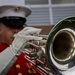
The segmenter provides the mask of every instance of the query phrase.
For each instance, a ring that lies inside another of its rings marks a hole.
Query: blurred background
[[[32,12],[32,14],[26,19],[28,19],[27,24],[27,25],[32,26],[41,27],[43,29],[42,34],[48,34],[52,27],[56,24],[63,19],[67,17],[74,16],[75,16],[75,0],[25,0],[25,4],[31,8]]]
[[[75,16],[75,0],[25,0],[25,4],[31,8],[32,12],[32,14],[26,19],[28,19],[27,24],[31,26],[31,25],[34,26],[32,25],[36,26],[37,25],[38,26],[43,25],[41,26],[46,25],[54,25],[58,22],[66,17],[73,16]]]

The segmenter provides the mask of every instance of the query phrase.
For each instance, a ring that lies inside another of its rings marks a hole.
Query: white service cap
[[[25,0],[1,0],[0,7],[0,17],[9,16],[17,16],[25,18],[29,16],[31,13],[31,12],[30,8],[26,7],[25,2]]]

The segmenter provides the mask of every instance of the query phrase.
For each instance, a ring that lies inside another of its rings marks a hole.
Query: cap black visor
[[[18,17],[12,16],[10,17],[4,17],[0,18],[0,22],[4,24],[6,26],[10,28],[19,28],[19,29],[23,28],[26,22],[26,18]]]

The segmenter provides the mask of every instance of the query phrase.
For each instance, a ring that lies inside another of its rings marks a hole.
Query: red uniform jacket
[[[39,71],[37,71],[32,67],[32,69],[30,69],[31,67],[29,66],[29,62],[24,58],[25,54],[23,53],[22,52],[20,56],[18,56],[18,58],[11,68],[8,72],[7,75],[39,75],[41,74],[37,72]],[[0,46],[0,52],[7,48],[8,46],[8,45],[1,43]]]

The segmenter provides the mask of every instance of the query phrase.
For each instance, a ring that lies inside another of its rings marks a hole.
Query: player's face
[[[0,34],[2,42],[8,44],[9,46],[12,42],[14,38],[14,34],[18,33],[21,29],[14,29],[16,28],[12,29],[14,28],[9,28],[3,25],[1,25],[0,30]]]

